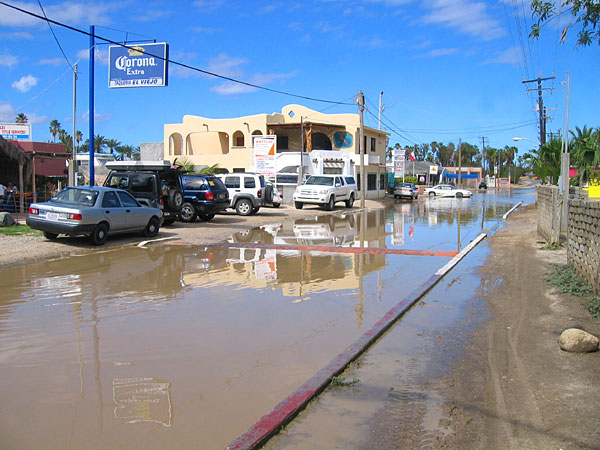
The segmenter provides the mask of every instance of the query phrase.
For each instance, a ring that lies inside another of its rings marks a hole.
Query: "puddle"
[[[160,448],[177,447],[224,448],[369,328],[403,297],[448,261],[448,257],[342,253],[269,248],[192,247],[167,244],[155,247],[115,249],[59,260],[0,270],[0,371],[2,378],[0,411],[2,443],[8,448]],[[490,201],[484,194],[471,199],[398,202],[388,209],[361,214],[347,210],[339,214],[258,228],[232,236],[231,243],[421,249],[455,250],[465,245],[483,229],[493,226],[516,201],[502,197]],[[408,342],[416,340],[417,327],[401,337]],[[444,317],[450,316],[448,299],[440,299]]]

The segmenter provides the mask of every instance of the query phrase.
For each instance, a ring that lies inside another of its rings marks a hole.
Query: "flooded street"
[[[271,225],[232,235],[229,245],[187,246],[176,242],[153,246],[100,250],[87,255],[0,269],[0,301],[1,447],[14,449],[51,448],[95,449],[224,448],[366,331],[406,294],[419,286],[450,259],[445,253],[459,251],[480,233],[500,223],[504,214],[519,202],[535,202],[532,192],[501,193],[490,190],[468,199],[420,199],[414,202],[398,201],[386,209],[362,212],[337,208],[335,214]],[[391,358],[420,374],[436,365],[419,359],[419,353],[441,351],[418,335],[424,328],[438,335],[440,327],[451,331],[469,299],[443,287],[463,283],[473,290],[479,282],[472,269],[483,260],[477,255],[466,266],[464,277],[457,282],[453,271],[435,291],[436,298],[415,309],[392,330],[399,338],[379,348],[380,365]],[[315,433],[314,440],[326,449],[341,442]],[[369,409],[355,399],[344,407],[364,412],[363,418],[371,417]],[[428,345],[410,345],[419,339]],[[418,254],[426,249],[433,255]]]

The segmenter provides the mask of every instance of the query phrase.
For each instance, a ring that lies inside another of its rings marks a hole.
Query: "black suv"
[[[162,209],[165,225],[170,225],[178,218],[183,204],[183,188],[181,171],[176,168],[171,168],[170,162],[115,161],[105,164],[111,171],[104,182],[104,186],[118,188],[129,191],[141,204]]]
[[[184,200],[179,217],[182,222],[192,222],[199,218],[203,221],[209,221],[218,213],[225,210],[229,207],[229,197],[228,190],[220,179],[212,175],[183,175],[183,184]]]

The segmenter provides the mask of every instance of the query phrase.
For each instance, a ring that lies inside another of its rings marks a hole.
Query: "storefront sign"
[[[155,43],[151,44],[138,45],[131,48],[127,48],[119,46],[109,46],[109,88],[134,87],[158,87],[167,86],[168,76],[168,68],[167,64],[168,54],[168,44],[164,43]]]
[[[405,150],[398,150],[398,149],[394,151],[394,176],[397,178],[404,177],[405,167]]]
[[[8,140],[32,141],[31,130],[31,124],[27,123],[21,124],[3,123],[5,124],[0,124],[0,136]]]
[[[267,135],[265,136],[253,136],[254,158],[254,166],[256,172],[266,177],[275,177],[276,169],[276,135]]]

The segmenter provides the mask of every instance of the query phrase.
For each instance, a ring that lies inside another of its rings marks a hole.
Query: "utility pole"
[[[383,90],[380,94],[379,99],[379,116],[378,125],[378,129],[381,130],[381,116],[384,109],[383,103],[382,100],[383,94]]]
[[[297,185],[300,186],[303,182],[303,162],[304,140],[304,129],[303,118],[302,115],[300,118],[301,122],[301,138],[300,159],[300,163],[298,173],[298,180]]]
[[[537,89],[532,89],[527,88],[527,92],[534,90],[537,90],[538,94],[539,123],[540,131],[540,146],[546,142],[546,123],[547,117],[545,113],[545,109],[543,103],[542,90],[552,90],[552,88],[542,88],[542,81],[550,80],[555,78],[554,75],[552,77],[548,77],[542,78],[541,76],[535,79],[529,80],[523,80],[522,83],[528,83],[537,82]]]
[[[73,168],[73,178],[72,185],[77,187],[77,161],[76,128],[76,86],[78,70],[78,64],[75,63],[73,73],[73,127],[72,146]]]
[[[481,136],[483,137],[479,137],[480,140],[481,138],[482,148],[481,146],[482,158],[482,164],[484,171],[485,169],[486,156],[485,151],[486,145],[485,141],[489,138]],[[489,170],[489,160],[488,162],[488,172]]]
[[[364,158],[364,123],[363,119],[364,107],[364,96],[362,91],[359,91],[359,96],[358,100],[359,106],[359,114],[360,121],[359,140],[360,164],[360,180],[361,202],[361,208],[365,209],[366,185],[365,173]]]
[[[90,186],[94,186],[95,173],[94,170],[94,124],[95,117],[94,102],[94,64],[95,42],[95,26],[91,25],[90,28],[90,39],[89,62],[89,123],[89,166]]]
[[[461,160],[462,155],[461,151],[462,143],[460,138],[459,137],[458,148],[458,187],[461,188],[462,186],[462,165]]]

